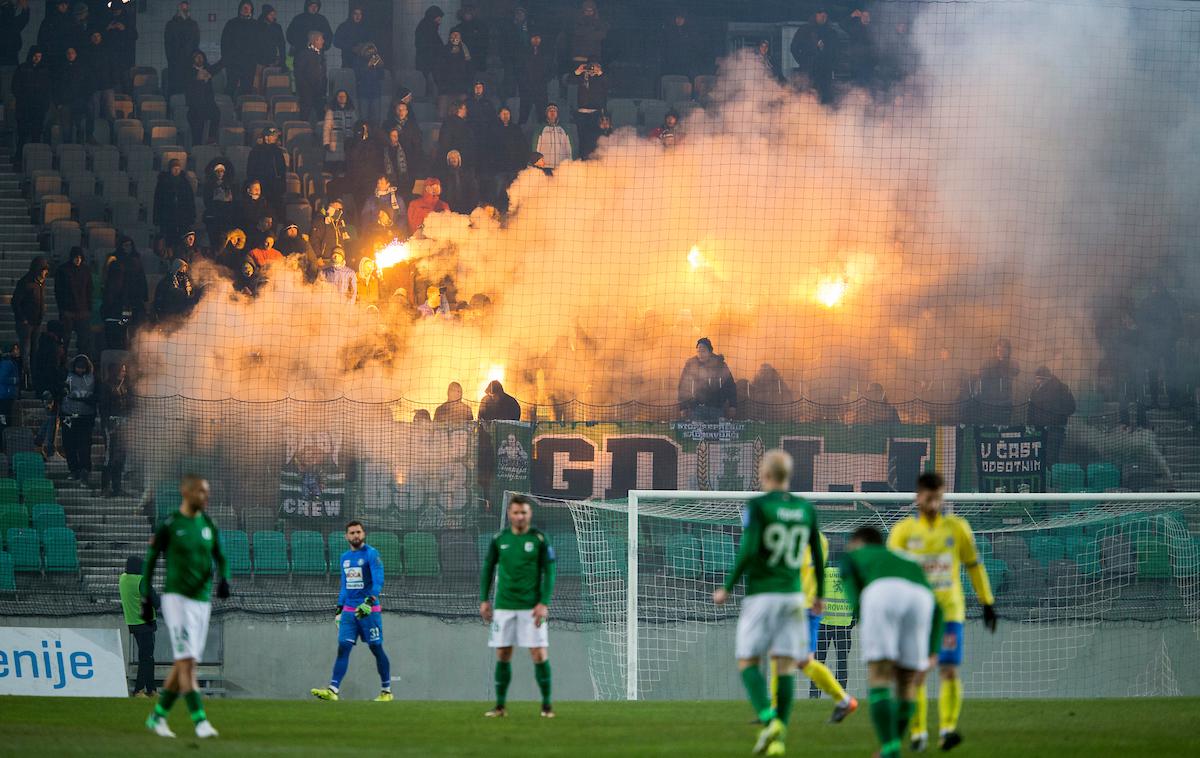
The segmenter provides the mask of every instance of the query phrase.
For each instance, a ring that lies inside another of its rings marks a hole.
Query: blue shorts
[[[963,622],[945,622],[944,630],[940,645],[938,664],[961,665],[963,657]]]
[[[338,637],[339,643],[348,642],[355,644],[360,638],[369,645],[383,644],[382,613],[374,612],[363,618],[358,618],[353,611],[342,611],[340,618]]]
[[[817,654],[818,642],[818,636],[821,624],[822,616],[813,614],[810,609],[807,613],[809,626],[808,643],[809,653],[813,655]]]

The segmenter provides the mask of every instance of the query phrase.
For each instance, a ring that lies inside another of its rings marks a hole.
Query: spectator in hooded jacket
[[[182,86],[187,106],[187,119],[192,138],[193,145],[208,144],[216,144],[219,136],[220,112],[216,102],[213,82],[214,68],[208,64],[207,54],[196,48],[191,55],[191,65],[185,68],[179,67],[175,75],[183,79]]]
[[[321,0],[308,0],[304,6],[304,11],[292,19],[287,28],[285,36],[292,56],[297,57],[299,53],[311,44],[311,32],[320,32],[324,40],[328,41],[333,39],[333,32],[328,20],[325,16],[320,13],[322,6]]]
[[[798,29],[791,42],[790,51],[799,69],[807,75],[811,86],[817,93],[822,103],[831,103],[834,98],[834,75],[840,49],[840,38],[835,25],[829,22],[829,13],[823,8],[819,6],[807,22]]]
[[[573,25],[570,42],[570,55],[572,67],[593,59],[600,60],[603,53],[603,46],[609,30],[609,25],[607,21],[602,20],[595,0],[583,0]]]
[[[1076,401],[1069,387],[1056,376],[1045,366],[1039,366],[1034,372],[1034,386],[1028,398],[1027,423],[1032,426],[1040,426],[1045,428],[1045,446],[1043,466],[1046,471],[1059,461],[1069,418],[1076,410]]]
[[[223,28],[220,43],[221,59],[220,63],[228,73],[228,94],[235,96],[254,93],[259,58],[263,48],[263,25],[254,18],[254,5],[248,0],[244,0],[238,4],[238,14],[227,22]]]
[[[55,271],[54,289],[59,318],[64,327],[64,347],[69,349],[72,334],[76,335],[76,352],[87,353],[90,347],[90,329],[93,300],[93,283],[92,272],[86,261],[83,248],[76,246],[71,249],[67,261],[61,264]]]
[[[124,497],[122,486],[128,446],[125,424],[132,409],[132,400],[127,365],[122,362],[114,362],[107,365],[99,393],[99,415],[105,440],[105,460],[101,480],[101,492],[106,497]],[[153,689],[153,673],[151,669],[149,688]],[[139,681],[143,681],[140,668],[143,662],[139,659]],[[151,655],[150,664],[152,670],[153,660]],[[139,655],[141,652],[141,642],[139,642]]]
[[[366,23],[364,7],[361,3],[352,3],[347,17],[336,29],[333,39],[333,44],[341,53],[342,68],[350,68],[356,71],[356,80],[358,68],[365,65],[365,61],[361,60],[363,51],[361,47],[365,43],[372,41],[374,34],[370,26]]]
[[[110,49],[105,40],[102,32],[94,30],[89,33],[89,42],[81,52],[88,78],[87,89],[90,95],[86,133],[90,139],[95,132],[95,122],[99,119],[111,121],[115,118],[115,89],[119,79]]]
[[[66,52],[66,64],[55,73],[52,69],[53,89],[53,99],[57,112],[56,119],[60,126],[62,141],[66,143],[83,143],[91,136],[86,129],[91,94],[87,87],[89,78],[86,68],[86,64],[81,60],[75,47],[69,47]]]
[[[129,333],[139,325],[144,319],[148,297],[148,284],[140,255],[130,237],[121,237],[118,241],[116,254],[110,258],[105,274],[101,306],[101,314],[105,322],[105,349],[116,350],[126,350],[129,344]]]
[[[63,328],[61,322],[53,319],[39,338],[37,353],[32,362],[32,388],[40,398],[45,412],[45,418],[34,437],[35,446],[45,459],[49,460],[55,453],[55,438],[57,434],[60,401],[64,392],[67,372],[66,353],[63,343]]]
[[[51,80],[49,67],[39,46],[32,46],[28,52],[25,63],[17,67],[12,80],[12,93],[16,101],[16,154],[20,155],[23,146],[28,143],[42,142],[43,132],[51,104]]]
[[[347,155],[348,169],[344,181],[350,192],[359,200],[368,197],[373,193],[377,179],[384,171],[384,146],[381,140],[376,138],[375,131],[378,128],[360,119],[355,125],[354,137],[347,146]]]
[[[42,52],[49,67],[58,68],[65,59],[66,49],[77,43],[75,23],[68,0],[54,0],[46,3],[46,12],[38,30],[36,44]]]
[[[470,90],[473,79],[473,70],[471,64],[473,54],[463,41],[461,32],[453,31],[449,34],[448,40],[442,49],[436,75],[439,97],[444,98],[465,97]]]
[[[474,4],[468,2],[463,4],[458,13],[460,23],[451,29],[451,33],[459,32],[464,43],[471,52],[471,68],[477,72],[485,71],[489,49],[489,31],[485,23],[478,17],[478,13]]]
[[[136,42],[138,38],[135,15],[128,10],[127,0],[115,0],[109,3],[107,15],[101,14],[101,21],[92,28],[103,28],[106,43],[110,48],[118,80],[118,89],[127,94],[132,94],[132,69],[136,64]]]
[[[331,264],[320,272],[323,280],[330,284],[351,303],[357,302],[357,276],[354,270],[346,265],[344,249],[335,248],[331,257]]]
[[[259,60],[263,65],[280,68],[286,71],[287,45],[283,28],[278,22],[278,15],[276,10],[271,4],[263,4],[259,21],[263,27],[261,31],[263,43],[263,50]]]
[[[559,110],[556,104],[550,103],[545,110],[545,123],[540,127],[534,130],[532,140],[532,151],[542,154],[544,161],[544,167],[552,171],[556,169],[559,165],[575,158],[575,147],[569,134],[559,122]]]
[[[714,421],[727,417],[731,418],[736,410],[737,397],[735,382],[723,356],[715,354],[711,341],[707,338],[702,338],[696,342],[696,355],[688,360],[681,374],[678,389],[678,400],[682,417],[703,421]]]
[[[20,345],[21,355],[26,357],[26,375],[35,357],[45,311],[45,281],[50,268],[45,256],[37,256],[30,263],[27,273],[18,280],[10,299],[10,306],[14,315],[15,329]]]
[[[214,158],[206,168],[203,189],[203,220],[207,230],[209,246],[214,248],[220,246],[226,232],[236,224],[235,202],[236,184],[228,163],[222,158]]]
[[[384,77],[386,70],[382,56],[374,42],[366,42],[356,48],[361,52],[356,59],[358,66],[355,71],[360,108],[365,119],[374,126],[380,125],[384,117],[388,93],[384,93]]]
[[[449,206],[451,210],[457,213],[470,214],[479,203],[480,199],[480,193],[478,181],[473,172],[464,167],[462,158],[458,151],[452,150],[446,154],[446,164],[441,175],[443,194],[443,198]]]
[[[261,184],[262,196],[274,216],[283,217],[283,201],[286,188],[286,177],[288,170],[288,162],[286,154],[279,144],[279,129],[273,125],[263,129],[261,142],[252,147],[247,158],[246,169],[246,181],[257,181]]]
[[[378,306],[381,298],[382,278],[374,258],[368,256],[363,256],[359,263],[356,286],[357,302],[365,306]]]
[[[529,37],[529,43],[524,50],[520,59],[518,78],[518,91],[520,102],[519,124],[523,126],[528,120],[531,113],[535,113],[540,122],[548,104],[547,86],[554,76],[553,54],[545,49],[542,35],[534,30]]]
[[[403,141],[401,126],[394,126],[386,130],[387,139],[384,152],[384,173],[391,184],[398,189],[401,197],[409,196],[413,185],[409,155]]]
[[[502,211],[507,209],[507,200],[506,189],[521,171],[526,167],[529,155],[528,142],[523,131],[513,118],[512,110],[504,105],[498,112],[498,124],[496,130],[496,143],[492,165],[495,200]]]
[[[461,384],[457,382],[452,382],[448,385],[447,394],[447,400],[438,406],[433,415],[433,421],[440,423],[463,423],[472,421],[474,417],[471,408],[462,400],[463,392]]]
[[[154,196],[153,213],[153,221],[157,225],[167,247],[172,247],[177,245],[183,232],[191,228],[195,220],[195,198],[191,183],[183,171],[183,163],[176,158],[169,162],[167,170],[158,175]]]
[[[23,46],[22,32],[28,24],[30,19],[29,0],[0,0],[0,67],[16,67],[19,62],[19,53]]]
[[[468,108],[466,116],[466,121],[472,133],[477,152],[476,163],[489,160],[495,148],[495,132],[497,124],[497,112],[495,102],[487,91],[487,85],[481,80],[476,80],[473,85],[472,92],[467,101]]]
[[[289,223],[283,229],[280,236],[276,241],[276,247],[284,257],[299,256],[301,260],[306,260],[311,256],[312,250],[306,235],[302,235],[297,224]]]
[[[79,354],[73,360],[70,373],[66,376],[66,384],[61,406],[63,446],[70,478],[80,481],[87,481],[92,468],[91,457],[92,436],[99,398],[96,393],[96,380],[90,359],[85,354]]]
[[[325,112],[322,141],[326,151],[325,164],[326,170],[339,175],[344,169],[346,157],[346,146],[353,134],[353,129],[359,118],[353,102],[347,90],[341,89],[336,92],[330,106]]]
[[[523,54],[528,45],[532,29],[526,8],[518,4],[513,10],[511,18],[496,20],[496,33],[498,44],[498,53],[502,63],[504,90],[500,93],[502,98],[506,99],[517,93],[515,86],[517,80]]]
[[[464,101],[457,101],[451,108],[439,131],[438,164],[444,167],[446,155],[451,151],[457,151],[469,166],[473,166],[477,153],[477,146],[475,135],[468,120],[469,104]]]
[[[691,78],[698,74],[702,65],[700,53],[700,40],[684,11],[679,9],[673,15],[670,22],[665,26],[662,44],[662,74],[681,75]]]
[[[519,402],[512,396],[506,393],[501,382],[494,380],[487,385],[484,396],[481,400],[478,411],[478,417],[480,421],[512,420],[517,422],[521,417],[521,410]]]
[[[177,12],[164,26],[164,51],[167,64],[167,77],[164,89],[164,93],[168,99],[174,94],[184,93],[192,77],[191,69],[193,65],[192,51],[198,50],[200,46],[200,31],[198,23],[190,16],[190,3],[186,0],[178,3]]]
[[[426,9],[422,19],[414,30],[415,68],[424,75],[427,96],[435,94],[435,76],[439,68],[439,62],[443,45],[439,29],[444,13],[440,7],[433,5]]]
[[[579,135],[579,157],[583,159],[589,158],[596,148],[599,137],[599,117],[607,106],[608,94],[608,82],[598,61],[593,60],[576,67],[573,77],[578,86],[577,108],[575,112],[575,121]]]
[[[448,204],[441,199],[442,187],[440,180],[434,176],[425,179],[422,196],[411,202],[408,208],[408,220],[409,230],[415,234],[418,229],[422,227],[426,218],[430,213],[443,212],[449,210]]]
[[[328,85],[324,49],[329,37],[319,30],[309,31],[307,45],[296,52],[294,58],[295,79],[300,118],[309,122],[318,118],[325,112],[325,96]]]

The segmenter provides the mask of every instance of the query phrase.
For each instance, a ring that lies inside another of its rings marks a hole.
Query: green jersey
[[[860,614],[861,594],[872,581],[888,578],[900,579],[926,589],[932,594],[932,588],[921,565],[883,546],[865,545],[842,556],[841,573],[845,592],[856,616]],[[933,621],[930,645],[931,654],[937,652],[942,632],[942,612],[940,603],[934,602]]]
[[[480,602],[489,600],[494,573],[496,577],[495,609],[507,610],[528,610],[539,604],[550,605],[556,574],[554,551],[545,534],[533,528],[522,534],[516,534],[510,529],[501,530],[491,540],[483,568],[480,584]]]
[[[811,552],[812,566],[824,566],[824,560],[815,510],[812,504],[787,492],[770,492],[750,500],[743,512],[743,531],[737,557],[724,585],[731,592],[742,576],[746,576],[746,594],[771,593],[798,593],[802,591],[801,570],[806,549]],[[814,572],[816,597],[824,597],[824,572]]]
[[[173,593],[205,603],[210,599],[214,560],[223,578],[229,579],[229,567],[220,548],[217,528],[209,516],[203,511],[191,518],[178,511],[168,517],[154,535],[146,558],[142,590],[143,596],[148,592],[157,560],[160,555],[165,556],[166,570],[164,593]]]

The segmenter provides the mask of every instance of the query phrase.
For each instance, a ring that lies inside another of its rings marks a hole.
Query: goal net
[[[996,595],[1001,624],[993,636],[980,623],[980,605],[964,571],[963,581],[967,599],[964,675],[968,692],[980,697],[1110,697],[1195,694],[1200,686],[1200,538],[1192,537],[1200,512],[1200,493],[1106,494],[997,494],[947,495],[948,508],[970,521]],[[743,588],[723,608],[712,604],[711,596],[732,564],[741,531],[741,508],[758,493],[641,491],[619,501],[543,499],[539,519],[558,520],[560,573],[577,574],[588,634],[588,663],[597,699],[723,699],[740,697],[741,690],[732,659],[735,626]],[[869,523],[885,531],[912,511],[910,494],[811,493],[830,544],[830,565],[835,565],[852,530]],[[851,692],[863,692],[864,676],[854,626],[821,626],[818,655]],[[810,683],[798,676],[804,697]]]

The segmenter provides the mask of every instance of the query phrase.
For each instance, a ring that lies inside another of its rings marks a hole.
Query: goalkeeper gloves
[[[338,606],[335,612],[334,622],[340,633],[340,624],[342,612],[343,612],[341,606]]]
[[[998,617],[993,605],[982,605],[982,611],[983,619],[985,627],[991,632],[994,633],[997,627]]]
[[[374,598],[367,598],[355,609],[356,617],[359,618],[365,618],[371,614],[374,602]]]
[[[217,589],[217,597],[224,600],[230,598],[230,587],[228,581],[223,578],[218,582]]]

